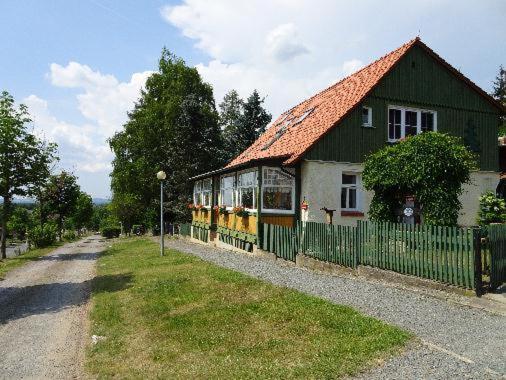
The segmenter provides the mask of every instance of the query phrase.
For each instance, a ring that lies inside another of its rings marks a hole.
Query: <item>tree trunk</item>
[[[6,258],[6,249],[7,229],[8,215],[10,207],[10,200],[8,197],[4,197],[3,210],[2,214],[1,227],[1,244],[0,248],[1,258],[2,260]]]
[[[62,239],[62,234],[63,222],[63,218],[60,216],[59,215],[58,222],[58,234],[59,240],[61,243]]]

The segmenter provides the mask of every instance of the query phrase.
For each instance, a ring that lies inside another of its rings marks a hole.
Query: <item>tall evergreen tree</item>
[[[211,86],[203,81],[196,69],[187,66],[183,60],[176,57],[164,48],[159,63],[158,71],[149,78],[133,111],[128,114],[129,118],[123,130],[110,139],[110,145],[114,155],[111,186],[114,194],[126,194],[138,200],[147,213],[152,214],[159,206],[159,183],[155,176],[157,170],[164,170],[167,174],[165,185],[166,215],[168,219],[183,219],[189,216],[186,205],[190,198],[193,186],[187,179],[197,174],[219,168],[223,163],[223,143]]]
[[[493,90],[491,95],[500,102],[506,107],[506,71],[501,64],[499,72],[493,84]],[[499,136],[506,136],[506,117],[502,115],[502,123],[499,129]]]
[[[229,92],[225,97],[223,103],[220,104],[222,125],[224,129],[224,135],[228,156],[228,160],[234,158],[251,145],[265,130],[272,118],[271,114],[268,113],[263,106],[264,98],[261,98],[256,89],[245,102],[240,99],[235,91]]]

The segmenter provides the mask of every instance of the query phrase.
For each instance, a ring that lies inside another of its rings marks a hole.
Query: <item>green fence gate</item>
[[[488,247],[490,256],[488,261],[490,272],[490,288],[493,290],[502,285],[502,283],[506,282],[506,225],[490,225],[488,228]]]

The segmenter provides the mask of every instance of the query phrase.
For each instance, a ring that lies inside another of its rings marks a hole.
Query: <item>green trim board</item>
[[[249,242],[255,244],[257,240],[257,236],[253,234],[250,234],[245,232],[229,229],[225,227],[219,226],[218,225],[217,230],[217,231],[220,235],[224,235],[236,238],[243,241]]]

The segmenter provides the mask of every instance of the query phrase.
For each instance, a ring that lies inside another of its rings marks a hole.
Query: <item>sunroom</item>
[[[270,165],[232,169],[225,168],[214,172],[203,174],[190,179],[194,182],[193,203],[189,206],[192,210],[192,236],[201,241],[236,247],[243,250],[251,251],[257,240],[260,223],[266,223],[287,226],[293,226],[298,210],[296,169]]]

